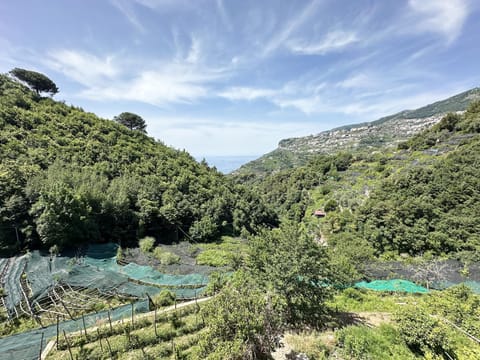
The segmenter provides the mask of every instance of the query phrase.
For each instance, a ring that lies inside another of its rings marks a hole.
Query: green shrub
[[[139,246],[141,251],[145,253],[147,253],[151,251],[152,250],[155,243],[155,238],[149,236],[142,238],[139,242]]]
[[[436,354],[441,354],[450,350],[451,345],[448,336],[446,326],[437,318],[430,316],[426,310],[417,306],[413,307],[402,308],[396,315],[396,318],[400,335],[411,348],[420,353],[424,353],[430,350]]]
[[[168,290],[162,290],[161,292],[153,297],[153,301],[156,305],[161,306],[167,306],[172,305],[175,301],[176,297],[174,293]]]
[[[227,266],[231,264],[233,256],[231,252],[225,250],[217,249],[209,249],[200,253],[196,258],[196,263],[199,265],[206,265],[216,267]]]
[[[124,259],[123,252],[122,248],[120,247],[117,248],[116,257],[117,261],[120,261]]]
[[[228,277],[227,275],[223,273],[218,271],[215,271],[210,274],[208,284],[206,288],[205,293],[209,295],[213,295],[220,291],[225,285],[227,281]]]
[[[384,324],[379,327],[371,329],[365,326],[349,326],[338,331],[337,335],[337,339],[344,355],[349,358],[354,359],[370,359],[374,360],[393,359],[399,360],[410,359],[415,359],[416,357],[407,346],[399,335],[397,330],[391,325]]]
[[[159,260],[162,265],[168,265],[177,264],[180,262],[181,258],[177,255],[167,251],[163,251],[161,247],[156,247],[153,252],[154,257],[158,260]]]

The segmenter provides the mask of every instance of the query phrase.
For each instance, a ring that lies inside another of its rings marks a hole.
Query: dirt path
[[[288,355],[292,354],[293,350],[289,344],[285,341],[284,335],[282,335],[279,342],[280,346],[277,347],[271,354],[273,360],[282,360],[287,359],[287,355]]]

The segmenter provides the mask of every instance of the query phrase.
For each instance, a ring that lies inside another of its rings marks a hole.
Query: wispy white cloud
[[[242,87],[231,87],[219,93],[218,95],[233,101],[249,101],[258,99],[262,99],[271,103],[281,108],[294,108],[306,114],[318,113],[325,109],[325,105],[322,101],[321,94],[327,85],[325,83],[296,81],[291,81],[286,83],[281,87],[276,89],[268,88]]]
[[[312,55],[321,55],[333,51],[337,51],[359,41],[359,37],[355,32],[336,30],[328,33],[323,38],[316,42],[307,42],[303,40],[293,40],[288,43],[288,47],[292,52],[301,54]]]
[[[185,58],[180,59],[174,55],[174,60],[159,62],[142,62],[137,71],[132,71],[131,63],[137,63],[131,59],[126,60],[113,56],[98,57],[89,53],[73,50],[58,50],[50,52],[46,65],[85,86],[84,90],[80,92],[79,96],[98,101],[112,100],[116,101],[125,100],[132,100],[160,106],[165,106],[171,103],[190,103],[209,94],[209,84],[225,76],[226,70],[221,68],[211,69],[199,63],[200,53],[200,48],[197,42],[193,41],[190,50]]]
[[[313,0],[306,6],[294,17],[284,25],[282,23],[282,29],[276,29],[276,32],[274,36],[272,36],[264,46],[263,55],[265,56],[270,54],[278,48],[285,43],[286,40],[308,20],[314,15],[321,1]]]
[[[135,12],[134,5],[135,4],[128,0],[110,0],[111,4],[119,10],[125,17],[129,23],[133,25],[136,29],[145,34],[146,30],[146,29],[138,18]]]
[[[200,39],[194,36],[192,36],[191,46],[190,47],[186,60],[187,63],[195,64],[199,62],[201,54],[201,43]]]
[[[230,19],[224,4],[223,0],[216,0],[217,9],[223,24],[229,31],[232,31],[233,27]]]
[[[414,28],[420,31],[438,33],[444,37],[449,44],[460,35],[463,25],[467,18],[469,13],[469,2],[466,0],[450,0],[446,1],[432,0],[409,0],[409,6],[412,11],[416,21]]]
[[[272,89],[261,88],[247,87],[234,87],[221,91],[218,95],[222,97],[226,98],[230,100],[253,100],[261,98],[271,98],[279,92]]]
[[[208,84],[224,75],[220,72],[193,69],[183,64],[171,64],[169,65],[161,65],[156,69],[146,70],[136,74],[133,78],[108,84],[89,88],[81,93],[81,96],[94,100],[129,100],[137,101],[159,106],[166,106],[173,103],[191,103],[209,94],[209,89]]]
[[[304,95],[306,96],[294,97],[278,97],[272,100],[274,103],[282,108],[295,108],[308,115],[316,113],[330,112],[332,108],[323,101],[321,96],[317,95]]]
[[[133,1],[151,9],[164,10],[171,9],[175,9],[179,10],[189,8],[196,7],[196,1],[186,0],[133,0]]]
[[[375,81],[373,80],[371,74],[370,76],[364,73],[360,73],[353,75],[344,80],[339,82],[337,86],[344,88],[362,88],[371,87],[374,85]]]
[[[90,86],[98,85],[106,81],[109,81],[121,74],[121,68],[118,64],[117,59],[111,55],[101,58],[83,51],[62,49],[60,50],[54,50],[49,52],[45,61],[46,65],[83,85]]]

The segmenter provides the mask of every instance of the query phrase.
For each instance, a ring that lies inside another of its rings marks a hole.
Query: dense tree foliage
[[[146,132],[146,124],[143,118],[136,114],[128,112],[124,112],[116,116],[115,116],[113,120],[125,126],[131,130],[137,130],[142,132]]]
[[[243,231],[252,231],[265,224],[277,225],[276,215],[252,191],[242,185],[231,182],[220,173],[204,164],[199,164],[186,152],[172,149],[138,131],[133,131],[115,122],[101,119],[78,108],[38,96],[28,88],[4,75],[0,75],[0,247],[12,249],[41,242],[46,245],[77,245],[92,241],[131,241],[149,235],[161,241],[174,241],[181,238],[192,238],[198,241],[209,240],[222,233],[239,233]]]
[[[334,156],[330,155],[321,155],[313,159],[305,166],[300,167],[275,173],[264,178],[256,179],[249,179],[241,176],[237,177],[237,181],[243,183],[245,180],[254,184],[256,191],[264,195],[265,200],[274,206],[278,213],[288,219],[299,222],[304,218],[306,209],[310,202],[309,190],[319,186],[327,179],[334,179],[338,176],[338,172],[346,170],[354,159],[352,155],[348,153],[340,153]]]
[[[458,285],[447,290],[429,295],[421,302],[413,306],[403,307],[397,311],[396,320],[400,335],[416,354],[426,354],[431,353],[457,359],[477,359],[480,354],[480,350],[477,344],[468,339],[462,339],[458,337],[464,334],[477,338],[480,333],[480,322],[478,316],[480,308],[479,298],[465,285]]]
[[[211,360],[238,359],[258,359],[267,354],[275,347],[276,339],[280,331],[282,322],[279,310],[280,306],[280,298],[271,293],[266,293],[248,273],[238,272],[234,276],[216,297],[205,306],[202,312],[208,326],[200,341],[199,347],[198,358]]]
[[[298,222],[306,222],[329,243],[331,251],[337,253],[337,261],[345,254],[357,266],[370,257],[374,249],[376,255],[406,253],[418,256],[427,252],[436,255],[461,252],[475,254],[480,247],[480,178],[478,168],[480,161],[480,102],[472,102],[465,114],[448,114],[436,125],[399,146],[399,150],[370,154],[362,152],[318,156],[305,166],[272,174],[262,178],[240,178],[253,184],[268,202],[274,205],[280,215]],[[311,211],[319,207],[328,212],[324,220],[312,220]]]
[[[332,271],[327,251],[312,239],[301,225],[291,222],[283,222],[279,228],[262,232],[249,241],[249,255],[244,268],[235,275],[213,300],[206,307],[203,313],[207,327],[201,341],[199,358],[214,359],[257,359],[268,354],[275,347],[275,339],[287,328],[302,326],[319,326],[326,311],[325,301],[332,295],[332,283],[337,283],[337,274]]]
[[[449,114],[431,130],[409,141],[410,148],[420,148],[432,147],[437,141],[432,144],[427,139],[435,138],[449,141],[454,134],[468,140],[452,151],[432,161],[431,165],[411,167],[384,180],[368,200],[358,213],[358,229],[360,234],[374,245],[379,252],[391,250],[416,254],[431,251],[437,254],[462,251],[476,251],[480,246],[480,180],[478,166],[480,159],[480,141],[477,124],[480,124],[479,104],[474,102],[463,116]]]
[[[316,243],[303,227],[291,222],[283,222],[280,228],[269,231],[264,231],[250,241],[251,253],[249,259],[249,268],[259,285],[278,295],[285,303],[285,321],[292,324],[308,323],[313,324],[318,323],[323,313],[325,300],[330,296],[332,283],[336,282],[337,278],[331,268],[329,258],[325,248]]]
[[[41,91],[42,92],[50,93],[51,95],[55,95],[59,91],[56,85],[53,81],[43,74],[34,71],[17,68],[12,70],[11,69],[10,74],[20,81],[28,85],[32,89],[39,95]]]

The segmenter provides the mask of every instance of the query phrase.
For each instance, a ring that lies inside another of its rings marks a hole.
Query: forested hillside
[[[309,223],[319,239],[347,252],[351,249],[352,256],[362,256],[366,253],[394,257],[400,254],[421,255],[427,253],[435,255],[450,254],[475,254],[480,245],[480,187],[478,167],[480,163],[480,102],[473,102],[464,114],[448,114],[434,127],[393,148],[370,152],[366,151],[341,152],[334,155],[321,155],[309,161],[307,165],[290,170],[284,170],[260,179],[255,177],[238,176],[239,182],[250,181],[268,202],[275,205],[282,217]],[[311,216],[316,209],[323,209],[326,213],[325,219]]]
[[[256,195],[242,185],[235,185],[218,172],[203,163],[197,163],[188,153],[170,148],[138,131],[109,120],[101,119],[91,113],[38,94],[6,75],[0,75],[0,233],[0,250],[14,251],[20,248],[41,245],[48,248],[53,245],[64,246],[103,241],[135,242],[138,238],[147,235],[154,235],[161,241],[170,241],[186,237],[199,241],[212,239],[222,233],[238,233],[243,230],[250,231],[260,224],[276,224],[276,217]]]

